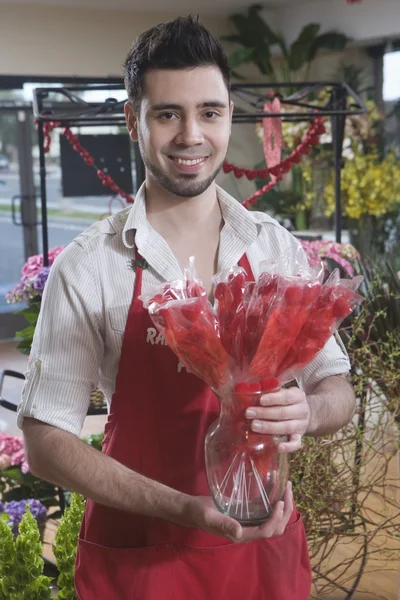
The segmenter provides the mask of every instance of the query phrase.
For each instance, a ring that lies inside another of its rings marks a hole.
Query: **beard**
[[[147,170],[158,184],[167,191],[172,194],[179,197],[188,198],[199,196],[205,192],[213,182],[222,168],[224,162],[224,158],[212,174],[202,181],[197,181],[198,174],[181,174],[178,181],[174,180],[169,177],[150,161],[146,155],[141,138],[139,135],[138,143],[141,156]]]

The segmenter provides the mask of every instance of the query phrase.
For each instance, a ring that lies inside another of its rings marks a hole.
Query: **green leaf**
[[[232,35],[223,36],[222,35],[221,40],[229,42],[243,44],[244,46],[243,40],[241,36],[236,34],[232,34]]]
[[[253,57],[254,52],[254,48],[243,47],[245,48],[240,48],[233,52],[228,58],[228,63],[230,68],[235,68],[243,64],[251,61]]]
[[[39,314],[38,312],[30,311],[31,312],[26,312],[24,315],[25,318],[30,324],[35,325],[36,325],[38,318]]]
[[[246,79],[246,77],[236,71],[232,69],[231,71],[231,75],[233,79],[234,78],[238,80],[245,81]]]
[[[311,45],[308,55],[308,61],[311,62],[315,57],[318,51],[322,49],[330,50],[335,51],[343,50],[347,44],[351,40],[346,35],[332,31],[330,31],[317,37]]]
[[[250,26],[248,20],[247,16],[242,14],[236,14],[230,17],[238,32],[242,40],[243,45],[246,47],[252,47],[256,40],[254,34],[252,34]]]
[[[31,351],[32,343],[33,340],[31,339],[27,339],[22,341],[17,345],[17,348],[22,354],[29,355]]]
[[[250,27],[257,39],[261,40],[269,46],[273,46],[276,45],[280,47],[284,56],[287,57],[287,47],[283,37],[275,33],[268,25],[262,17],[258,13],[265,7],[256,4],[251,6],[248,11],[248,19]]]
[[[26,337],[30,336],[31,337],[33,336],[35,331],[35,327],[34,325],[30,325],[30,326],[16,333],[16,337]]]
[[[254,56],[253,60],[259,69],[264,75],[271,76],[274,74],[273,68],[270,59],[270,53],[268,47],[265,45],[256,48],[254,52]]]
[[[290,45],[289,62],[289,67],[291,71],[297,71],[306,64],[309,60],[310,51],[318,35],[321,26],[315,23],[311,23],[304,27],[295,41]]]

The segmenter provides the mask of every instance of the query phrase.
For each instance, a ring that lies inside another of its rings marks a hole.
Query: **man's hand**
[[[284,531],[293,511],[293,497],[291,483],[288,482],[283,501],[279,501],[274,508],[272,515],[264,524],[254,527],[243,527],[234,519],[219,512],[210,497],[189,497],[183,525],[203,530],[209,533],[224,537],[238,543],[248,542],[258,539],[265,539],[281,535]]]
[[[292,387],[263,395],[260,401],[261,406],[257,407],[251,407],[246,410],[246,417],[252,420],[251,425],[251,429],[255,432],[268,435],[287,436],[289,441],[278,444],[278,451],[282,453],[291,453],[301,448],[302,442],[302,437],[308,429],[311,415],[310,407],[304,392],[295,387]]]

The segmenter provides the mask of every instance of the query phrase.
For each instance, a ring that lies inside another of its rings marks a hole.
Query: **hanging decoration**
[[[108,175],[101,169],[96,166],[94,157],[79,143],[79,136],[73,133],[70,128],[66,127],[63,132],[64,136],[71,145],[74,151],[78,152],[85,163],[96,170],[97,177],[100,179],[104,186],[108,187],[117,195],[125,199],[127,203],[134,203],[134,198],[119,187],[115,182],[112,177]],[[44,152],[47,153],[50,151],[51,143],[51,134],[54,129],[63,125],[59,122],[52,121],[48,121],[43,123],[44,137]]]
[[[278,177],[290,171],[293,165],[301,162],[302,156],[310,154],[312,145],[318,145],[320,136],[325,133],[324,118],[320,117],[314,119],[303,140],[293,152],[279,164],[261,169],[250,169],[236,166],[226,161],[223,166],[223,172],[228,173],[233,172],[236,178],[240,178],[244,176],[249,180],[254,180],[255,178],[266,179],[272,175]],[[264,119],[265,122],[272,119]]]
[[[300,163],[302,156],[310,154],[312,145],[317,145],[321,135],[325,133],[324,118],[320,117],[313,120],[303,140],[293,152],[281,162],[282,136],[282,123],[280,119],[263,118],[264,138],[264,153],[267,166],[263,169],[248,169],[235,166],[227,162],[222,166],[225,173],[233,172],[237,178],[245,177],[249,180],[253,180],[257,177],[264,179],[270,178],[269,182],[251,196],[242,202],[243,206],[247,208],[256,203],[259,197],[267,193],[283,179],[284,174],[288,173],[294,165]],[[125,192],[116,184],[114,180],[95,164],[95,158],[79,143],[79,136],[73,133],[67,126],[62,133],[75,151],[78,152],[84,162],[89,166],[95,169],[99,179],[116,194],[122,197],[129,203],[133,203],[134,199],[131,195]],[[51,134],[54,129],[61,126],[61,122],[53,121],[48,121],[43,123],[44,137],[44,152],[49,153],[51,145]],[[264,106],[265,112],[280,112],[280,100],[276,98],[272,101],[267,101]]]
[[[290,171],[295,164],[299,164],[303,156],[311,154],[311,146],[319,144],[320,138],[326,131],[323,117],[318,117],[313,120],[303,140],[288,157],[281,161],[282,141],[282,122],[281,118],[263,118],[264,140],[264,151],[267,168],[261,169],[247,169],[238,167],[226,162],[224,164],[223,169],[225,173],[232,172],[238,178],[245,176],[250,180],[254,180],[257,177],[261,179],[271,178],[269,182],[241,203],[244,207],[248,208],[256,203],[259,197],[267,193],[282,180],[284,175]],[[276,113],[280,111],[280,102],[277,97],[271,102],[269,101],[264,104],[264,112]]]

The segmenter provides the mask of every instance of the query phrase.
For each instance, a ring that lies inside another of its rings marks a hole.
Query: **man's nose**
[[[204,143],[204,137],[202,132],[201,125],[197,118],[188,118],[180,120],[180,129],[175,140],[178,145],[192,146]]]

